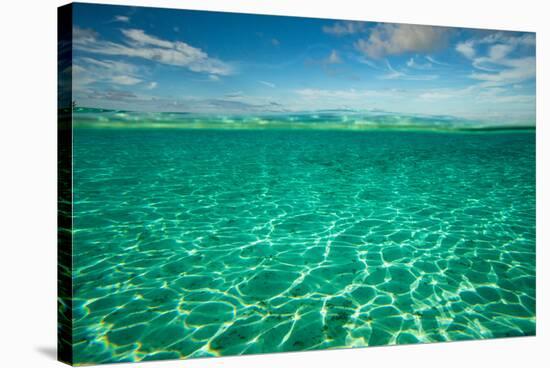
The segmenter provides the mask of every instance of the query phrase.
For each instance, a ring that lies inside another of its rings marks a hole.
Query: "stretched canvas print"
[[[535,33],[522,32],[105,5],[71,4],[59,8],[59,360],[76,365],[206,357],[480,339],[535,335]]]

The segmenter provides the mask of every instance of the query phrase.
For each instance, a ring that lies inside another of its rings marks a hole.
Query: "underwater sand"
[[[535,335],[535,131],[519,132],[447,133],[392,131],[239,130],[109,129],[74,129],[74,357],[77,364],[199,357],[518,336]]]

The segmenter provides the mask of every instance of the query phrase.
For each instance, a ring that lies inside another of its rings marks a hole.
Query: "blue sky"
[[[183,111],[220,114],[254,114],[294,111],[314,111],[327,109],[378,110],[406,114],[443,115],[478,120],[534,124],[535,118],[535,34],[531,33],[318,19],[85,4],[77,4],[74,9],[73,48],[73,84],[74,98],[80,106],[149,111]]]

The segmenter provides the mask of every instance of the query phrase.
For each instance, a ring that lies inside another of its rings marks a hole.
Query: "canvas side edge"
[[[57,321],[58,330],[57,337],[57,360],[71,365],[74,363],[73,348],[73,281],[72,257],[73,253],[72,226],[73,215],[72,206],[72,103],[72,33],[73,11],[72,3],[58,8],[58,104],[57,149],[58,157],[57,161],[58,165],[57,172],[58,176],[57,221],[58,245],[57,251],[58,263],[58,272],[57,281],[58,287],[57,308],[58,312]]]

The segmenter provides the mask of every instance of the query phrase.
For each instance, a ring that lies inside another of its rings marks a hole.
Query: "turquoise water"
[[[74,335],[75,363],[80,364],[214,356],[535,335],[535,131],[461,133],[418,131],[356,131],[267,129],[261,130],[178,129],[93,129],[80,127],[74,130]]]

